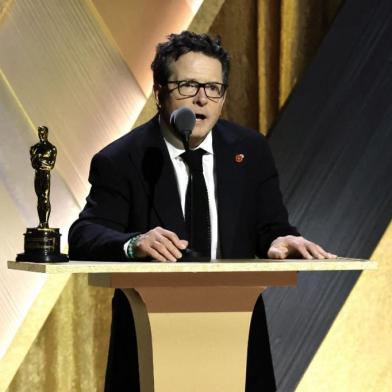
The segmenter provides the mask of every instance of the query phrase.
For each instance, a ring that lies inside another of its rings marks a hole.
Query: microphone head
[[[186,107],[182,107],[174,111],[173,111],[170,117],[170,124],[183,140],[184,137],[188,140],[194,128],[196,121],[196,117],[192,110]]]

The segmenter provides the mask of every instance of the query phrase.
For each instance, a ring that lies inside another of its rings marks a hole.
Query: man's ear
[[[227,90],[224,92],[224,94],[222,98],[222,106],[224,103],[226,98]]]
[[[222,110],[226,97],[226,90],[224,94],[222,97],[221,97],[219,101],[218,101],[221,107]]]
[[[161,105],[162,91],[161,92],[162,87],[161,85],[155,84],[153,86],[153,92],[156,105],[159,111],[161,109]]]

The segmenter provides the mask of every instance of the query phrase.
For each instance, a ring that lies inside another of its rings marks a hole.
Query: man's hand
[[[288,235],[289,236],[278,237],[272,242],[270,247],[268,251],[268,257],[274,259],[283,259],[290,258],[301,257],[305,259],[325,259],[336,258],[337,256],[333,254],[327,252],[322,248],[318,245],[300,236],[296,236]]]
[[[187,247],[188,241],[184,240],[180,240],[178,236],[173,232],[164,229],[160,227],[155,227],[155,228],[140,236],[135,246],[135,256],[138,258],[151,257],[155,260],[163,262],[168,261],[175,262],[182,257],[181,251]]]

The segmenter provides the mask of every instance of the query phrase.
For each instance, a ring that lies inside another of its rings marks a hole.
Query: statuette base
[[[24,235],[24,248],[25,252],[17,255],[16,261],[25,261],[41,263],[69,262],[68,255],[60,253],[60,239],[61,235],[58,228],[27,228],[26,232]]]

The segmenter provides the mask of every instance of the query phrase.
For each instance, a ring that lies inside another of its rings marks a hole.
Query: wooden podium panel
[[[143,299],[147,307],[148,313],[209,312],[252,312],[256,299],[267,286],[296,286],[296,272],[267,272],[263,271],[245,272],[210,272],[206,273],[200,272],[146,273],[115,273],[89,274],[89,284],[100,287],[122,288],[125,292],[127,288],[135,288]]]
[[[100,286],[122,288],[127,297],[133,312],[138,343],[139,370],[141,391],[169,392],[174,391],[243,391],[245,386],[247,351],[250,321],[256,300],[265,288],[272,285],[295,286],[296,280],[296,272],[235,271],[227,272],[208,272],[137,273],[89,274],[89,284]]]
[[[89,273],[89,285],[111,288],[121,288],[127,296],[134,316],[138,345],[140,384],[142,392],[204,391],[213,392],[238,392],[244,390],[249,326],[254,305],[261,292],[268,286],[295,286],[298,271],[347,270],[377,269],[376,262],[352,259],[319,260],[219,260],[207,263],[74,262],[53,264],[8,262],[9,268],[46,273]]]

